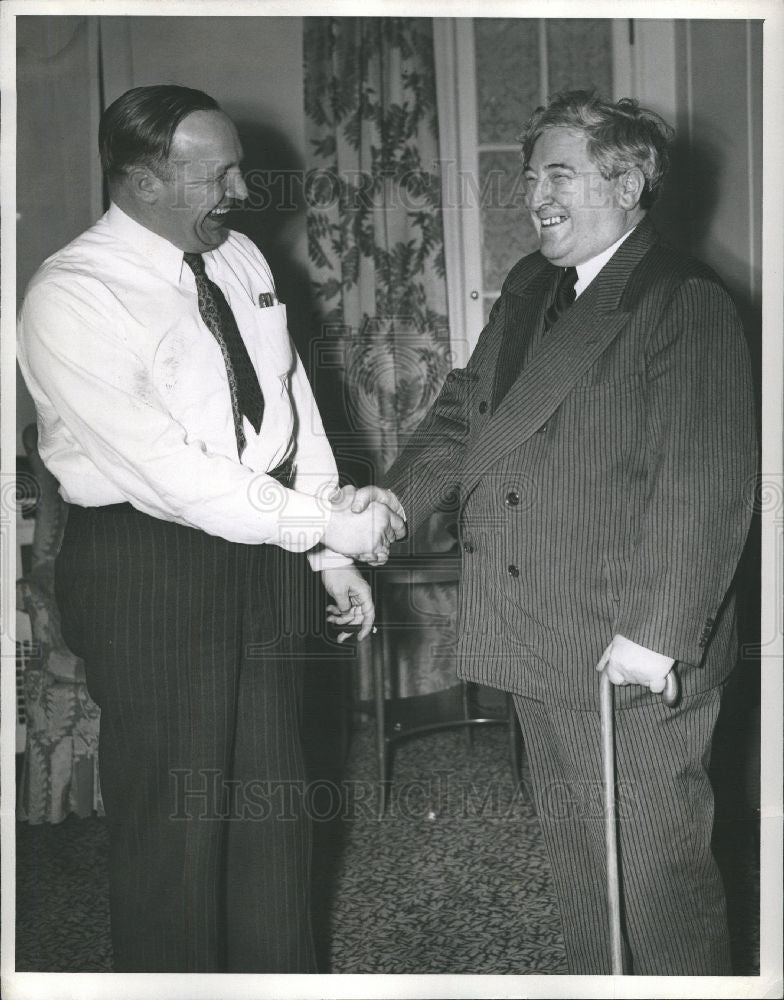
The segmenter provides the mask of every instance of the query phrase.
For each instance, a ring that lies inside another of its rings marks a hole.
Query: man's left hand
[[[327,606],[327,620],[337,625],[352,624],[361,624],[361,628],[357,636],[358,641],[364,639],[370,632],[374,623],[375,611],[370,586],[355,567],[342,567],[321,570],[322,582],[327,592],[335,603]],[[342,632],[338,636],[338,642],[344,642],[352,633]]]
[[[613,684],[620,685],[635,684],[647,687],[654,693],[661,693],[664,689],[667,676],[674,664],[675,660],[631,641],[620,635],[616,635],[604,652],[596,668],[598,672],[606,668],[608,677]]]

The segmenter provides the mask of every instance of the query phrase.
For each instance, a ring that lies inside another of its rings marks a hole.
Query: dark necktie
[[[231,396],[232,409],[238,453],[241,457],[246,443],[242,423],[242,415],[246,416],[256,432],[260,431],[264,407],[264,400],[256,373],[230,307],[221,289],[207,277],[203,259],[201,254],[186,252],[183,258],[194,274],[197,290],[199,311],[204,322],[219,344],[224,358]]]
[[[505,342],[502,346],[497,364],[493,397],[493,413],[497,408],[526,365],[529,357],[540,342],[542,334],[537,335],[536,329],[522,330],[512,328],[507,331]],[[554,299],[545,312],[543,329],[543,333],[547,333],[561,315],[576,299],[575,286],[577,279],[576,267],[563,268],[557,285]]]
[[[558,284],[554,301],[548,308],[545,314],[544,328],[546,333],[553,326],[558,319],[574,302],[576,298],[575,285],[578,278],[576,267],[563,268]]]

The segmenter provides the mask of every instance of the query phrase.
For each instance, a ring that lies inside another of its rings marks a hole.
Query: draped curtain
[[[321,340],[330,343],[342,413],[342,427],[330,426],[340,464],[342,446],[361,451],[371,476],[387,469],[436,396],[451,365],[447,317],[432,22],[430,18],[313,18],[304,19],[304,50],[308,252]],[[389,601],[400,604],[394,613],[411,621],[412,629],[401,632],[394,651],[401,695],[439,689],[456,679],[449,663],[432,656],[439,629],[414,629],[416,623],[454,615],[454,587],[420,586],[414,601],[409,594],[388,594]],[[448,549],[454,539],[434,528],[430,547]],[[451,627],[441,628],[445,640]]]
[[[406,432],[411,429],[433,399],[448,368],[449,337],[447,325],[431,22],[424,18],[306,18],[304,39],[306,135],[308,151],[308,246],[321,323],[343,328],[338,334],[345,349],[351,424],[365,434],[382,467],[390,465]]]

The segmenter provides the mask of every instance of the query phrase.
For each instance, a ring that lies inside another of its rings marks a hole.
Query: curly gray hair
[[[620,175],[633,168],[638,168],[644,176],[645,184],[640,201],[642,209],[648,209],[657,198],[669,164],[668,146],[674,136],[674,130],[656,113],[639,105],[635,99],[623,98],[616,102],[605,101],[591,91],[575,90],[556,94],[547,105],[538,107],[531,116],[521,135],[523,161],[527,168],[536,141],[545,129],[557,127],[568,127],[586,134],[588,152],[606,179]]]

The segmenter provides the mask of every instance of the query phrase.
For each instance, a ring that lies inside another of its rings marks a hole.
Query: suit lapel
[[[560,405],[576,383],[590,368],[625,326],[629,315],[620,304],[631,273],[659,238],[652,224],[646,217],[622,245],[586,290],[552,328],[531,355],[528,363],[496,411],[473,443],[466,457],[464,483],[467,490],[471,490],[480,477],[511,450],[517,447],[537,431]],[[528,330],[526,325],[539,321],[557,269],[540,257],[541,265],[520,276],[506,288],[511,297],[507,310],[507,323],[515,323],[519,331]],[[506,335],[515,333],[505,327]]]
[[[534,266],[530,272],[531,276],[519,293],[507,297],[500,348],[497,354],[491,398],[494,411],[503,385],[508,392],[511,387],[508,381],[510,367],[520,372],[523,368],[543,323],[543,316],[546,305],[551,301],[560,271],[537,254],[538,259],[532,262]]]

